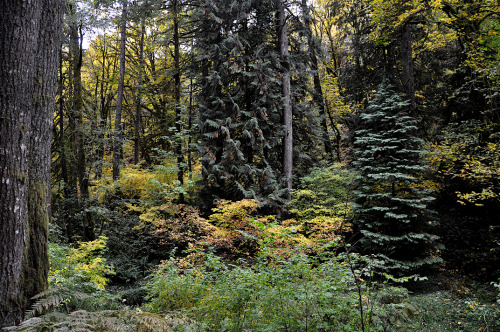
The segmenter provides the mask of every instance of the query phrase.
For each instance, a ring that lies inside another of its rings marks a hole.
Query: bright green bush
[[[341,225],[345,227],[344,232],[350,226],[348,222],[351,217],[351,208],[349,202],[349,183],[354,180],[355,173],[340,164],[336,164],[328,167],[315,169],[308,175],[301,179],[298,189],[294,191],[292,200],[289,204],[290,211],[295,217],[298,231],[314,241],[327,241],[331,240],[339,235]]]
[[[53,243],[49,243],[49,257],[50,261],[49,282],[52,286],[64,287],[89,293],[96,291],[103,290],[108,282],[108,276],[114,273],[113,267],[107,264],[106,259],[101,255],[106,246],[107,238],[102,236],[95,240],[87,242],[79,242],[78,247],[74,248],[59,244]]]

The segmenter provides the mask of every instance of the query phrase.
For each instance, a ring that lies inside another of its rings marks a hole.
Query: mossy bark
[[[26,179],[28,168],[28,149],[31,131],[31,111],[33,103],[34,81],[37,38],[36,32],[39,28],[41,0],[25,1],[0,0],[0,139],[0,327],[13,324],[19,319],[19,310],[16,306],[16,300],[19,295],[19,281],[25,244],[26,222],[28,212],[27,203],[28,187]]]
[[[51,155],[50,151],[57,69],[64,4],[64,0],[22,0],[16,1],[0,0],[0,45],[0,136],[0,236],[0,327],[19,323],[29,304],[29,299],[47,288],[48,262],[48,226],[50,211],[50,169]]]

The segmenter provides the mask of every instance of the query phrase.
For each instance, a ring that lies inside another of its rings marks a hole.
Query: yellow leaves
[[[245,199],[235,202],[226,200],[222,200],[216,203],[216,207],[212,209],[214,213],[208,218],[213,224],[229,229],[235,228],[240,224],[244,224],[248,223],[257,209],[257,202],[252,199]]]
[[[444,140],[438,144],[431,145],[431,152],[428,157],[428,162],[436,174],[442,177],[444,181],[452,179],[459,181],[464,189],[460,191],[456,191],[457,201],[460,205],[472,204],[479,206],[483,206],[485,202],[500,201],[500,189],[496,183],[496,179],[500,178],[500,153],[499,144],[495,142],[489,142],[481,145],[475,137],[482,127],[481,123],[476,123],[473,132],[467,133],[470,128],[464,127],[458,130],[454,129],[449,133],[444,133]]]
[[[391,42],[396,36],[399,29],[403,26],[413,17],[424,10],[424,4],[417,0],[410,1],[396,0],[391,1],[377,0],[371,0],[372,12],[372,18],[374,26],[374,29],[370,37],[375,42],[380,45],[385,45]]]
[[[61,284],[65,285],[74,284],[70,286],[87,287],[79,284],[91,285],[94,289],[104,289],[108,281],[107,275],[114,274],[113,266],[107,264],[105,259],[100,256],[98,252],[106,248],[107,237],[101,236],[94,241],[84,242],[78,242],[78,247],[74,248],[63,247],[56,245],[51,245],[51,266],[49,274],[51,282],[55,284]]]
[[[434,0],[429,2],[430,7],[434,8],[435,9],[442,9],[444,6],[443,0]]]

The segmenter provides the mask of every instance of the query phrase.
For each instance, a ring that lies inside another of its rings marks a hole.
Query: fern
[[[33,317],[24,321],[18,326],[12,327],[7,330],[12,331],[82,331],[89,332],[98,331],[110,331],[125,332],[130,331],[153,332],[165,332],[181,330],[184,331],[193,331],[199,324],[192,320],[180,314],[171,314],[164,317],[148,312],[134,311],[127,309],[121,310],[106,310],[93,312],[84,310],[75,311],[68,314],[57,312],[53,312],[37,317]]]
[[[32,306],[30,310],[25,313],[25,319],[29,319],[47,312],[52,309],[66,305],[69,301],[74,300],[83,300],[89,298],[89,295],[73,290],[71,290],[66,287],[52,287],[47,290],[39,294],[36,295],[31,299],[36,301]]]

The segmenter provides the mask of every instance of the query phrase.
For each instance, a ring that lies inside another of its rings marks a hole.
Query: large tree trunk
[[[286,180],[286,184],[288,191],[286,199],[291,200],[292,180],[293,158],[293,138],[292,115],[292,109],[290,93],[290,69],[287,30],[285,16],[284,0],[277,0],[278,18],[278,39],[282,70],[282,87],[283,109],[283,121],[285,132],[283,144],[283,149],[284,153],[283,160],[283,175]]]
[[[27,245],[23,262],[21,291],[23,295],[20,302],[23,310],[27,309],[31,298],[45,290],[48,286],[49,259],[48,254],[48,243],[50,211],[51,163],[51,150],[53,117],[55,106],[55,96],[57,88],[57,70],[59,61],[62,20],[64,9],[64,0],[43,0],[41,21],[44,28],[40,27],[37,55],[34,92],[34,105],[31,118],[31,135],[29,152],[28,211],[28,220]]]
[[[113,153],[113,182],[119,178],[120,168],[120,153],[122,146],[122,128],[121,123],[124,82],[125,66],[125,53],[126,33],[127,11],[127,0],[123,2],[121,18],[121,29],[120,36],[121,34],[120,50],[120,70],[118,86],[118,93],[116,103],[116,112],[114,132]]]
[[[27,230],[28,200],[28,158],[31,130],[31,113],[34,84],[35,62],[42,1],[36,0],[31,2],[21,1],[1,0],[0,23],[0,80],[0,226],[0,326],[10,325],[19,320],[22,315],[22,309],[18,308],[16,301],[20,296],[19,283]]]
[[[47,241],[50,199],[50,157],[51,131],[56,83],[57,64],[63,4],[61,0],[0,0],[0,81],[0,248],[0,327],[14,324],[20,321],[27,307],[29,298],[45,289],[47,285],[48,262]]]

